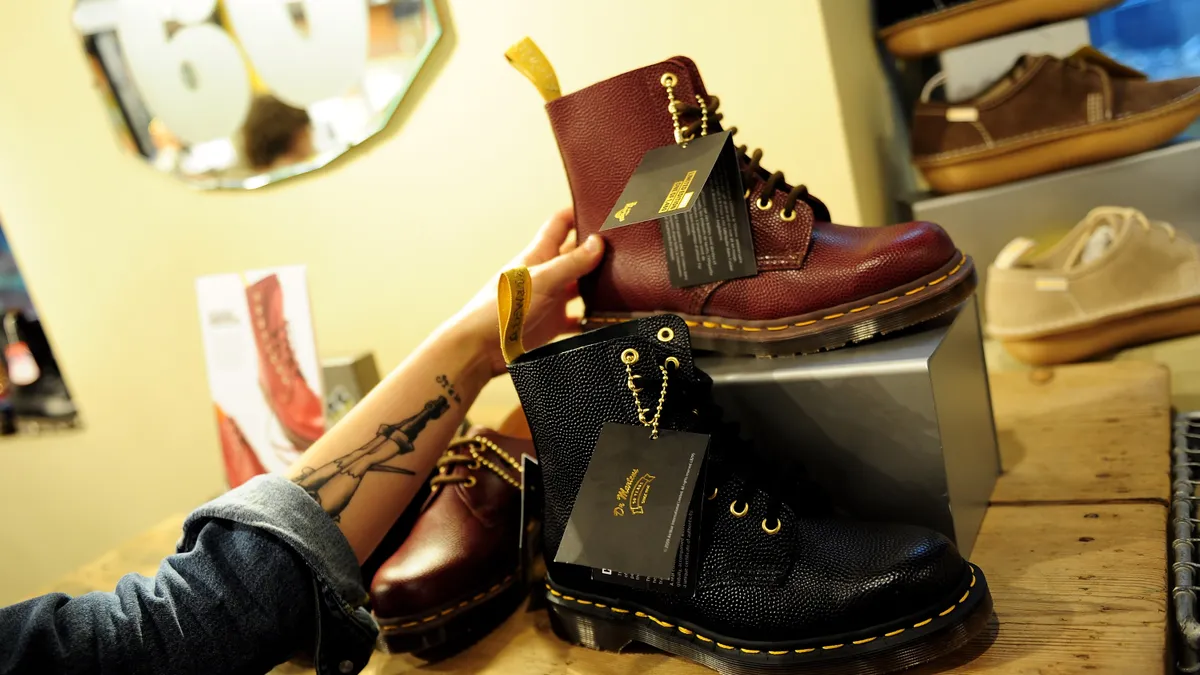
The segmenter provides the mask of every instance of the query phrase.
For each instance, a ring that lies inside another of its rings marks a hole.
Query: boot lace
[[[520,483],[500,467],[487,453],[489,452],[520,474],[522,470],[521,464],[498,445],[483,436],[474,437],[451,445],[436,464],[438,474],[431,479],[431,488],[435,493],[442,485],[465,484],[467,488],[474,487],[477,483],[477,476],[455,474],[454,469],[459,465],[465,464],[471,472],[485,467],[516,489],[520,489]]]
[[[783,221],[792,221],[796,216],[795,207],[799,201],[805,200],[810,196],[807,187],[802,184],[792,186],[787,183],[784,174],[779,171],[770,172],[764,180],[763,175],[768,173],[760,164],[763,154],[762,149],[748,150],[748,145],[737,145],[737,154],[742,173],[743,183],[746,187],[745,198],[749,198],[752,185],[763,181],[763,186],[755,205],[761,210],[770,210],[773,206],[773,195],[780,190],[788,190],[781,204],[780,216]],[[680,116],[685,116],[693,121],[680,124],[681,139],[686,142],[698,135],[707,135],[709,121],[719,123],[724,115],[718,111],[720,101],[718,96],[701,97],[697,95],[695,103],[672,99],[671,103]],[[737,134],[737,127],[731,127],[727,130],[732,134]]]

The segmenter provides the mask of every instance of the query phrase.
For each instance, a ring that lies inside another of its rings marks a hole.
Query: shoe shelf
[[[1167,553],[1162,532],[1168,516],[1170,423],[1169,378],[1166,368],[1141,362],[1117,362],[993,374],[991,388],[1005,474],[999,479],[971,559],[989,574],[997,616],[972,645],[919,673],[1163,673],[1167,657]],[[527,605],[475,645],[431,668],[439,673],[488,674],[531,673],[614,675],[635,672],[675,675],[712,672],[644,648],[617,655],[568,646],[552,633],[546,611]],[[66,577],[47,590],[77,594],[95,590],[111,590],[125,572],[153,573],[162,557],[172,552],[184,518],[178,515]],[[365,672],[373,675],[419,673],[431,669],[413,656],[376,653]],[[309,674],[313,671],[287,663],[274,671],[281,675]]]

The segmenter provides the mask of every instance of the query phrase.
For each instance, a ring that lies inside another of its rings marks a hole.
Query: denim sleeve
[[[263,673],[298,653],[313,656],[319,675],[345,675],[359,672],[369,659],[378,630],[363,606],[366,600],[355,555],[332,521],[303,490],[277,475],[257,478],[193,512],[186,521],[177,553],[165,559],[153,580],[133,574],[123,577],[113,593],[91,593],[74,598],[55,593],[0,610],[0,674],[49,673]]]

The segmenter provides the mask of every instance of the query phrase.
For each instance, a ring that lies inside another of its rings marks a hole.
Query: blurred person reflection
[[[264,95],[256,98],[253,102],[242,130],[243,149],[248,162],[253,169],[264,172],[305,161],[315,153],[311,120],[307,111],[289,105],[270,95]]]

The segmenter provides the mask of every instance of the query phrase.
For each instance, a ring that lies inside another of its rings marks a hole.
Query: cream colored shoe
[[[1192,239],[1165,223],[1150,221],[1143,213],[1131,208],[1097,207],[1062,240],[1045,253],[1030,255],[1035,242],[1021,237],[1009,243],[990,267],[985,297],[987,329],[1017,359],[1037,366],[1079,361],[1127,346],[1200,332],[1200,249]]]

